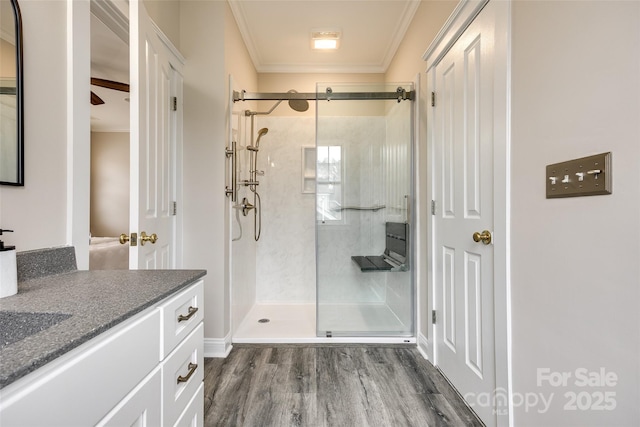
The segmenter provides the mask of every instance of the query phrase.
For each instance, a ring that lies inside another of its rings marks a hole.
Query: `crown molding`
[[[247,22],[243,2],[234,0],[227,0],[243,40],[253,64],[258,73],[382,73],[386,72],[408,30],[417,10],[420,5],[420,1],[408,1],[396,25],[397,31],[389,42],[384,55],[380,63],[355,65],[331,65],[311,63],[269,64],[264,63],[259,51],[256,47],[258,45],[253,38],[251,29]]]

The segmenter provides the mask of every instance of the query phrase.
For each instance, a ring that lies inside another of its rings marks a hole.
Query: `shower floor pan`
[[[232,339],[233,343],[416,343],[415,337],[383,337],[375,336],[335,337],[329,338],[316,336],[316,304],[255,304],[235,332]],[[333,304],[321,308],[335,320],[323,323],[324,328],[332,327],[336,332],[338,326],[348,324],[350,329],[359,330],[365,330],[367,325],[381,327],[389,323],[389,316],[395,317],[385,305],[372,305],[368,306],[345,304]],[[394,329],[387,325],[386,330],[398,330],[402,326],[398,320]],[[383,323],[373,324],[366,322],[377,321],[387,318]],[[383,333],[385,328],[378,331]],[[268,322],[263,321],[268,318]]]

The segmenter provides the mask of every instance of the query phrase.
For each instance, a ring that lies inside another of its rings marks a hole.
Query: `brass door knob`
[[[144,246],[147,241],[153,244],[155,244],[158,239],[158,236],[154,233],[150,235],[147,235],[144,231],[140,233],[141,246],[142,245]]]
[[[482,243],[486,245],[490,244],[492,240],[492,236],[490,231],[486,230],[481,231],[483,232],[475,232],[473,235],[473,241],[478,242],[482,241]]]
[[[127,235],[124,233],[119,236],[119,240],[120,244],[125,244],[130,241],[128,233]]]

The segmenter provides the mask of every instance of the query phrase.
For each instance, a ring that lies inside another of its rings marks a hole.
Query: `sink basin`
[[[70,314],[56,313],[22,312],[4,311],[0,311],[0,349],[44,330],[72,316]]]

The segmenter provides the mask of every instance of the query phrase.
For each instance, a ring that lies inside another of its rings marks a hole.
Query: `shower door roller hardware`
[[[130,246],[137,246],[137,233],[131,233],[131,235],[130,236],[124,233],[119,236],[119,240],[120,244],[124,244],[128,242],[130,243]]]
[[[480,233],[481,232],[476,232],[473,234],[473,238],[474,242],[480,242],[480,241],[485,245],[486,245],[490,244],[492,240],[492,236],[490,231],[486,230],[484,230]]]
[[[147,241],[153,244],[155,244],[158,239],[158,237],[156,233],[150,234],[152,235],[147,235],[145,231],[144,231],[140,233],[140,237],[141,245],[144,246]]]

